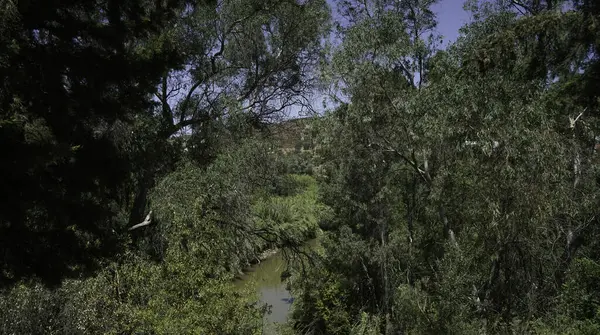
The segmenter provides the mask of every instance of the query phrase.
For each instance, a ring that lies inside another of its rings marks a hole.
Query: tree
[[[302,295],[298,329],[311,324],[306,317],[312,309],[313,329],[349,333],[351,323],[359,323],[361,311],[381,318],[380,332],[437,333],[526,332],[557,317],[573,322],[571,329],[594,329],[594,320],[578,311],[565,318],[560,310],[594,310],[590,278],[596,278],[596,200],[598,192],[594,153],[596,127],[597,93],[584,88],[594,80],[597,60],[594,41],[596,14],[590,4],[573,3],[570,11],[555,2],[530,2],[537,9],[519,14],[513,2],[478,8],[475,22],[463,29],[463,37],[446,51],[431,52],[423,67],[425,81],[421,86],[405,85],[407,76],[393,75],[391,63],[407,53],[408,38],[389,49],[383,37],[408,35],[382,35],[382,17],[392,9],[379,2],[344,3],[349,13],[360,19],[351,22],[341,46],[346,47],[334,57],[333,77],[341,78],[349,102],[327,115],[321,146],[325,161],[324,200],[335,212],[323,263],[302,287],[322,287],[326,292]],[[558,297],[579,296],[566,304],[556,305]]]
[[[177,23],[163,32],[160,38],[170,42],[183,58],[182,66],[164,71],[154,97],[158,102],[153,114],[155,126],[153,140],[162,143],[151,147],[162,148],[167,139],[179,137],[185,140],[187,155],[195,160],[197,164],[207,166],[231,143],[246,137],[256,128],[262,128],[263,123],[281,119],[290,106],[301,106],[305,109],[310,107],[310,95],[315,84],[316,68],[320,55],[321,39],[328,30],[329,10],[325,0],[312,0],[301,3],[288,0],[263,1],[245,0],[228,0],[215,2],[205,2],[187,7],[177,13]],[[155,169],[147,169],[136,177],[135,205],[129,220],[131,224],[141,221],[147,211],[147,194],[157,179]],[[169,151],[154,151],[151,156],[167,156]],[[160,159],[147,159],[143,162],[160,162]]]
[[[0,223],[2,251],[2,270],[0,276],[2,284],[34,275],[55,284],[63,275],[75,275],[93,268],[99,258],[115,253],[123,237],[123,227],[116,217],[120,205],[126,203],[129,195],[122,191],[129,178],[132,163],[126,153],[131,137],[131,122],[151,106],[150,96],[161,74],[180,61],[167,42],[157,38],[160,30],[172,22],[176,9],[183,5],[180,1],[156,2],[134,1],[73,1],[66,3],[51,1],[10,1],[2,3],[2,16],[7,18],[2,24],[0,72],[4,79],[0,91],[0,137],[3,143],[1,153],[3,158],[1,188],[4,201],[1,206]]]
[[[393,273],[395,269],[392,243],[400,214],[397,205],[404,199],[413,199],[425,176],[417,163],[413,162],[415,151],[421,159],[424,150],[409,131],[414,120],[402,112],[413,113],[402,105],[412,101],[414,96],[428,85],[428,67],[437,39],[433,31],[435,23],[430,7],[434,1],[343,1],[338,8],[347,23],[338,25],[342,40],[340,47],[333,53],[328,74],[335,87],[341,88],[341,93],[349,98],[349,104],[343,105],[329,116],[331,128],[324,128],[327,143],[321,153],[326,157],[326,174],[328,178],[324,191],[324,201],[333,207],[337,227],[342,231],[347,225],[352,231],[334,235],[335,244],[357,243],[365,252],[349,259],[347,264],[336,266],[336,261],[326,262],[331,266],[330,270],[344,278],[341,290],[354,298],[346,300],[344,308],[350,311],[361,310],[381,316],[381,327],[391,333],[395,327],[393,305],[394,291],[398,278]],[[402,151],[394,151],[387,140],[394,142],[401,137],[406,138]],[[400,184],[415,185],[402,192]],[[327,256],[338,261],[336,250]],[[342,333],[349,330],[342,327],[338,331]],[[357,239],[365,244],[352,241]],[[412,235],[412,226],[408,225]],[[338,255],[347,254],[348,250]]]
[[[165,127],[163,135],[168,137],[181,130],[190,128],[200,133],[203,124],[226,117],[234,112],[244,111],[255,122],[277,119],[285,109],[295,105],[309,107],[309,96],[312,87],[315,67],[319,59],[320,40],[327,31],[329,13],[326,1],[314,0],[301,3],[286,0],[264,1],[232,0],[196,7],[181,13],[179,24],[168,33],[176,37],[186,57],[185,67],[176,71],[165,72],[156,97],[161,103],[161,114]]]

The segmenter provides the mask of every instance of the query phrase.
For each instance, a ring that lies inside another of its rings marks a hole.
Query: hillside
[[[304,118],[293,119],[270,125],[269,128],[270,134],[277,143],[278,143],[282,150],[286,152],[298,149],[306,150],[312,147],[311,124],[314,119],[309,117]]]

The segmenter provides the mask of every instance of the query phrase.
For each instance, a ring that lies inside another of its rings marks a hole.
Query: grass
[[[308,239],[313,238],[319,227],[319,217],[321,209],[317,201],[318,186],[316,181],[313,177],[306,175],[290,175],[297,191],[291,195],[285,196],[274,196],[264,197],[260,199],[254,204],[253,211],[258,229],[265,229],[274,232],[274,235],[281,237],[283,241],[279,242],[299,244]]]

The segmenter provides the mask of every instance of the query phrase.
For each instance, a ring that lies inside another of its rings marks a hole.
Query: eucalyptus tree
[[[319,321],[312,324],[332,332],[347,332],[353,322],[366,322],[387,333],[396,329],[415,333],[523,332],[535,329],[569,329],[551,318],[592,325],[586,329],[595,329],[592,280],[596,275],[597,175],[593,148],[596,134],[597,92],[588,88],[597,78],[597,7],[590,2],[529,2],[496,2],[473,8],[475,21],[462,29],[462,37],[446,51],[433,52],[422,62],[410,54],[410,38],[400,28],[412,27],[394,20],[388,25],[379,24],[397,3],[370,2],[342,3],[349,17],[341,49],[332,59],[332,78],[343,82],[339,86],[350,101],[326,118],[323,151],[326,158],[325,200],[336,214],[324,265],[315,271],[327,280],[308,283],[340,296],[309,294],[299,300],[300,305],[319,306],[316,313],[297,313],[302,325],[308,325],[306,314]],[[417,70],[423,64],[420,87],[409,80],[411,72],[393,63],[408,56]],[[381,41],[398,41],[394,36],[404,36],[404,43],[386,44]],[[373,319],[359,317],[361,312],[375,314]],[[550,319],[550,326],[539,327]],[[574,326],[569,331],[584,331]]]
[[[145,146],[140,160],[145,163],[137,177],[134,206],[130,219],[131,224],[141,221],[146,214],[147,195],[158,176],[169,171],[170,167],[165,168],[161,157],[168,157],[173,150],[168,143],[175,144],[185,141],[187,155],[200,165],[207,166],[226,145],[232,145],[264,122],[271,122],[282,118],[290,108],[306,111],[311,108],[311,96],[315,88],[316,66],[320,58],[322,40],[329,28],[329,8],[325,0],[294,1],[288,0],[258,1],[254,0],[223,0],[196,3],[179,10],[176,23],[162,32],[161,41],[172,48],[183,59],[179,67],[164,70],[154,95],[157,104],[152,112],[152,117],[147,123],[152,125],[150,143],[156,144]]]
[[[393,245],[400,227],[401,206],[404,201],[416,201],[418,191],[424,182],[419,174],[423,170],[415,163],[411,163],[411,150],[421,155],[410,124],[414,121],[402,105],[411,100],[428,85],[429,65],[439,39],[434,29],[436,24],[431,8],[435,1],[343,1],[337,4],[341,19],[336,25],[341,43],[334,50],[324,74],[334,88],[334,92],[341,92],[338,101],[348,100],[330,116],[332,129],[325,130],[322,154],[325,158],[325,170],[328,181],[324,187],[324,201],[333,207],[335,227],[349,226],[354,237],[339,235],[339,244],[360,245],[350,257],[348,267],[337,267],[335,261],[327,262],[345,278],[343,288],[354,298],[346,300],[345,307],[350,311],[364,310],[382,316],[384,327],[393,332],[395,313],[393,303],[394,290],[400,278],[394,258],[405,256],[393,255]],[[393,151],[389,141],[403,136],[414,142],[403,142],[402,151]],[[414,193],[409,188],[402,190],[404,185],[413,185]],[[400,159],[403,155],[407,160]]]
[[[248,114],[248,119],[260,122],[276,119],[288,108],[295,106],[302,108],[310,108],[310,98],[316,74],[315,67],[320,58],[321,44],[329,25],[329,8],[324,0],[295,1],[287,0],[256,1],[252,0],[224,0],[188,8],[180,13],[179,23],[165,34],[173,37],[185,58],[184,67],[164,73],[156,97],[160,102],[161,117],[166,126],[162,135],[168,137],[182,130],[201,126],[209,121],[238,113]]]
[[[544,215],[552,213],[546,220],[539,223],[537,228],[544,227],[544,233],[527,245],[531,252],[541,253],[546,261],[539,263],[533,262],[530,266],[514,272],[527,274],[529,282],[535,277],[534,272],[545,279],[533,279],[528,296],[534,291],[537,299],[529,313],[547,316],[554,327],[570,326],[579,322],[597,324],[597,320],[580,310],[581,304],[588,307],[595,296],[589,292],[594,290],[582,278],[593,275],[595,266],[589,266],[597,261],[596,227],[597,219],[596,200],[598,193],[595,146],[598,129],[598,91],[591,88],[598,79],[597,33],[598,9],[594,3],[583,1],[524,1],[516,3],[500,2],[501,11],[492,11],[490,16],[510,14],[515,18],[502,29],[474,44],[469,62],[478,64],[479,72],[489,76],[509,77],[512,85],[528,82],[536,82],[542,95],[530,106],[544,110],[536,118],[546,123],[537,131],[553,136],[544,140],[546,144],[538,149],[543,155],[540,161],[557,157],[563,162],[548,163],[544,165],[543,173],[548,173],[548,180],[555,180],[552,184],[545,186],[553,189],[554,196],[549,196],[543,203],[546,209]],[[555,321],[566,309],[569,321],[561,325]],[[570,331],[585,331],[575,327]],[[563,290],[567,282],[570,290]],[[546,183],[538,182],[538,188]],[[527,263],[520,261],[521,267]]]

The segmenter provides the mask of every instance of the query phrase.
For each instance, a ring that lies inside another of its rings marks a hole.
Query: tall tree
[[[439,40],[434,31],[436,24],[430,7],[435,1],[342,1],[338,7],[342,19],[337,28],[342,43],[334,51],[327,74],[342,95],[341,101],[348,96],[349,104],[343,106],[331,116],[340,124],[325,132],[331,136],[323,154],[332,160],[328,164],[332,187],[325,187],[325,200],[335,210],[337,224],[350,226],[355,237],[364,240],[366,245],[356,250],[363,250],[367,254],[355,255],[355,265],[342,273],[348,278],[346,287],[354,297],[348,303],[348,310],[364,309],[382,316],[387,332],[393,332],[395,327],[393,305],[395,281],[390,241],[397,226],[397,202],[415,197],[403,196],[398,183],[412,184],[415,193],[424,176],[418,163],[413,163],[415,152],[421,160],[422,153],[416,142],[416,135],[410,132],[414,120],[404,113],[403,104],[428,85],[428,65]],[[405,137],[402,150],[393,152],[387,141]],[[405,156],[406,160],[399,164],[396,154]],[[351,237],[349,241],[341,238],[340,243],[356,243]],[[367,263],[363,258],[371,258]]]
[[[316,66],[320,58],[321,40],[328,30],[329,18],[329,8],[325,0],[313,0],[301,2],[289,0],[258,1],[250,0],[227,0],[196,3],[178,12],[177,23],[162,32],[161,39],[173,42],[173,46],[183,58],[182,66],[164,71],[154,96],[158,103],[153,114],[153,139],[158,145],[148,146],[146,162],[141,173],[136,176],[136,195],[129,222],[133,224],[142,220],[146,213],[148,191],[155,183],[158,172],[164,164],[160,156],[168,156],[168,151],[156,151],[174,138],[185,138],[187,155],[201,165],[209,165],[229,140],[243,137],[254,128],[282,118],[289,108],[311,109],[311,95],[315,89]]]
[[[0,239],[2,260],[0,280],[4,284],[32,274],[54,283],[65,275],[74,275],[92,268],[98,258],[116,252],[123,229],[115,218],[120,203],[125,203],[128,196],[121,191],[129,176],[131,165],[126,150],[132,136],[130,126],[132,120],[150,107],[150,95],[158,83],[159,76],[180,61],[167,41],[158,39],[159,32],[170,23],[182,2],[176,1],[160,2],[134,0],[130,1],[10,1],[2,3],[2,35],[0,39],[0,73],[4,79],[0,88],[0,134],[3,160],[0,185],[3,200],[0,212]]]
[[[186,57],[185,68],[164,73],[156,98],[160,101],[163,121],[166,127],[162,135],[168,137],[181,130],[201,126],[209,121],[241,111],[249,114],[249,118],[260,122],[279,117],[285,109],[294,106],[310,107],[310,95],[320,54],[321,41],[328,29],[329,9],[324,0],[312,0],[301,2],[286,0],[260,1],[246,0],[218,1],[215,5],[199,6],[181,13],[180,22],[168,33],[176,36]]]
[[[589,88],[597,79],[597,13],[591,3],[535,1],[521,2],[493,1],[476,9],[475,21],[463,29],[463,36],[448,51],[438,51],[422,64],[425,81],[420,87],[410,84],[410,71],[393,73],[393,62],[404,57],[409,34],[404,34],[404,44],[386,48],[382,36],[381,14],[390,11],[383,2],[348,2],[343,3],[351,19],[345,31],[345,50],[333,56],[334,76],[342,80],[349,103],[327,116],[323,151],[326,173],[324,199],[335,210],[334,230],[326,244],[326,258],[311,278],[307,284],[339,295],[307,293],[299,299],[300,325],[338,333],[349,332],[351,324],[362,322],[362,327],[374,327],[380,332],[439,333],[526,332],[558,316],[575,326],[563,328],[550,321],[556,332],[597,329],[592,279],[597,277],[597,195],[595,145],[598,94]],[[308,323],[303,311],[310,315],[315,323]],[[534,9],[519,13],[524,5]],[[392,49],[403,52],[389,57]],[[374,316],[361,318],[361,311]]]

